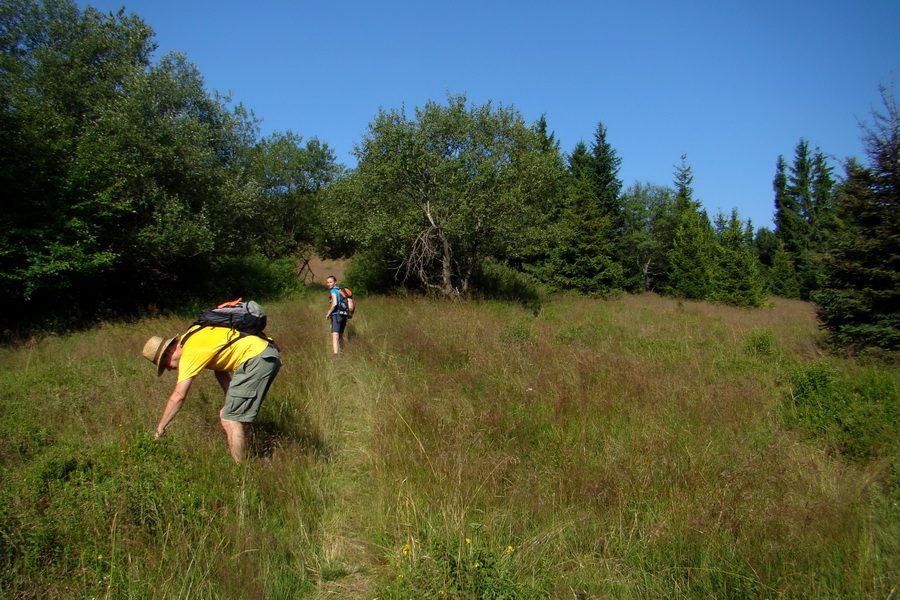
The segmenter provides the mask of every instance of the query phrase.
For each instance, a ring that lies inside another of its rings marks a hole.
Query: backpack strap
[[[249,334],[241,332],[238,332],[238,336],[229,341],[213,354],[212,358],[217,356],[226,349],[239,340],[252,335],[253,336],[259,337],[277,349],[278,348],[273,339],[268,337],[262,332],[255,334]],[[179,345],[183,347],[185,343],[191,336],[205,327],[211,327],[198,321],[193,324],[192,326],[200,325],[194,329],[189,330],[180,340]]]
[[[183,347],[188,339],[197,332],[207,326],[208,326],[199,321],[195,321],[191,326],[192,327],[197,326],[196,329],[189,329],[189,331],[182,336],[179,345]]]

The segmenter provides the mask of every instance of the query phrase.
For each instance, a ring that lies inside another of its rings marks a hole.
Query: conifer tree
[[[739,217],[736,209],[727,220],[722,214],[717,219],[717,235],[713,253],[714,263],[712,282],[709,295],[710,300],[736,306],[758,307],[762,304],[764,297],[762,281],[759,270],[759,263],[751,247],[752,229],[749,223],[745,224]]]
[[[618,178],[618,169],[621,161],[607,141],[605,128],[601,122],[597,128],[590,151],[582,141],[577,144],[569,159],[570,185],[568,210],[563,220],[564,226],[543,268],[544,280],[556,289],[577,291],[586,294],[603,295],[624,289],[623,269],[617,258],[624,222],[624,215],[620,202],[621,182]]]
[[[766,282],[766,288],[769,293],[779,297],[791,299],[796,299],[800,297],[800,289],[793,263],[782,242],[779,240],[778,245],[772,256],[772,263],[767,273]]]
[[[794,265],[801,288],[801,296],[806,298],[821,285],[821,265],[822,253],[828,248],[835,225],[833,199],[834,182],[831,175],[832,171],[820,149],[811,152],[808,141],[801,139],[795,148],[794,160],[789,169],[781,156],[778,160],[773,185],[775,192],[775,214],[776,234],[782,242]]]
[[[680,166],[676,167],[675,178],[676,195],[675,210],[675,228],[668,257],[669,267],[668,292],[681,297],[700,300],[708,297],[711,291],[712,279],[711,250],[711,228],[705,213],[700,208],[700,203],[692,199],[693,191],[690,186],[693,180],[692,172],[686,161],[686,156],[682,154]]]
[[[874,346],[893,351],[900,350],[900,111],[893,90],[882,85],[881,93],[886,112],[873,112],[874,125],[864,127],[863,143],[870,164],[866,167],[852,160],[846,165],[846,177],[838,192],[841,227],[837,232],[835,242],[825,261],[825,286],[814,297],[819,306],[819,316],[837,343],[856,348]]]

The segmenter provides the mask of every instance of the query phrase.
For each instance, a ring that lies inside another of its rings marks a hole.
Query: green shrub
[[[437,540],[426,548],[414,548],[408,544],[402,548],[399,557],[394,558],[394,567],[382,581],[379,597],[388,598],[403,598],[414,597],[460,599],[476,598],[486,600],[514,600],[535,597],[534,591],[515,579],[513,548],[486,548],[468,539],[457,541]]]
[[[844,376],[827,361],[821,360],[796,368],[791,375],[791,391],[787,406],[791,420],[807,435],[823,439],[829,450],[853,459],[867,459],[893,456],[899,448],[897,438],[900,433],[900,396],[896,379],[889,371],[865,371],[854,379]]]
[[[775,349],[773,340],[773,336],[771,328],[764,328],[760,329],[752,329],[745,339],[745,349],[747,353],[753,356],[770,356],[775,353]]]
[[[272,260],[260,255],[256,256],[229,258],[222,261],[218,266],[211,270],[205,287],[210,298],[218,299],[223,298],[231,299],[239,297],[250,298],[274,298],[302,289],[303,285],[296,276],[294,269],[296,259],[289,257]]]
[[[357,293],[368,294],[385,293],[396,287],[395,273],[380,256],[372,254],[356,254],[350,262],[345,272],[343,283]]]
[[[517,302],[529,310],[539,311],[543,303],[542,293],[538,285],[531,278],[507,265],[490,259],[480,262],[472,277],[471,286],[479,295],[487,298]]]

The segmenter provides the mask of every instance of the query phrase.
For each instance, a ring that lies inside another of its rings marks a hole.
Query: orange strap
[[[223,303],[217,306],[217,308],[223,308],[237,305],[239,303],[242,301],[242,298],[239,298],[233,301]]]

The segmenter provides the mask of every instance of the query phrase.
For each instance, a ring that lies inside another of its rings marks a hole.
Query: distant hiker
[[[197,322],[182,335],[164,339],[155,335],[145,343],[142,352],[145,357],[156,365],[158,377],[165,370],[177,370],[177,381],[156,429],[156,438],[161,437],[169,424],[182,407],[194,379],[204,368],[213,370],[216,378],[225,393],[225,403],[219,414],[222,427],[226,433],[229,450],[236,463],[245,459],[246,431],[254,420],[270,386],[282,364],[277,346],[262,334],[248,334],[227,326],[204,325]]]
[[[347,322],[352,316],[352,302],[345,289],[338,286],[335,276],[329,276],[326,281],[327,286],[329,289],[329,307],[326,318],[331,320],[332,344],[333,356],[337,357],[343,349],[344,342],[343,335]]]

